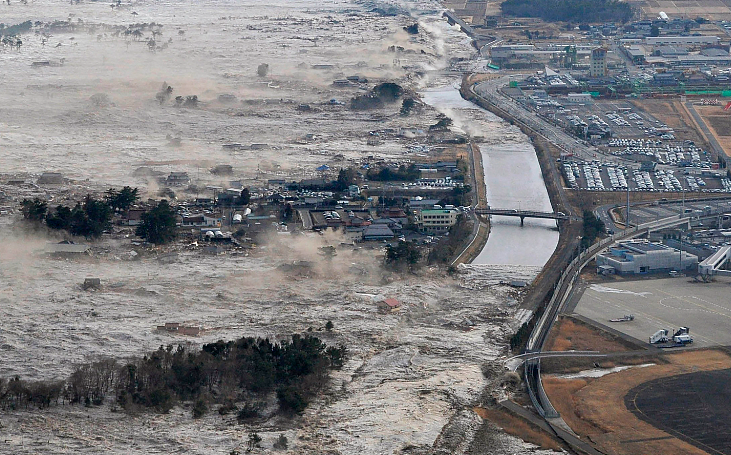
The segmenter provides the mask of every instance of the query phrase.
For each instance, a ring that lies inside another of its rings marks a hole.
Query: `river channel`
[[[495,115],[461,98],[458,89],[453,84],[422,91],[424,101],[454,120],[454,126],[461,129],[477,140],[481,151],[487,197],[489,205],[494,208],[545,211],[552,211],[550,200],[534,149],[527,136]],[[556,248],[559,236],[555,221],[526,219],[522,227],[519,218],[492,216],[491,228],[487,244],[473,261],[472,265],[498,266],[534,269],[535,273],[528,273],[534,278],[537,271],[544,266]]]

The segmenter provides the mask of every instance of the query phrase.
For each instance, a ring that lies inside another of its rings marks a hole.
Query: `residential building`
[[[191,181],[189,176],[187,172],[171,172],[168,176],[165,181],[166,184],[171,185],[177,186],[188,185]]]
[[[44,172],[37,181],[37,184],[64,184],[64,178],[62,174],[57,172]]]
[[[388,208],[380,212],[379,216],[382,218],[392,219],[404,225],[408,223],[408,217],[404,210],[399,208]]]
[[[387,298],[377,303],[377,307],[380,313],[386,314],[394,312],[399,311],[401,304],[399,301],[393,298]]]
[[[372,224],[364,228],[362,232],[362,237],[364,241],[377,240],[386,240],[394,238],[395,234],[386,224]]]
[[[129,209],[122,217],[122,224],[129,226],[136,226],[142,223],[142,215],[148,211],[145,209],[138,208]]]
[[[58,243],[49,243],[45,245],[44,252],[49,255],[56,256],[67,256],[86,255],[90,253],[91,248],[87,245],[81,244],[77,244],[67,241],[63,241]]]
[[[222,217],[220,213],[205,213],[201,214],[197,214],[193,215],[183,216],[181,226],[185,227],[196,226],[205,226],[220,227],[222,222]]]

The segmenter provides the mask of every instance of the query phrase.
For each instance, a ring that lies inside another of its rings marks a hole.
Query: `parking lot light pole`
[[[629,229],[630,211],[630,194],[629,183],[627,183],[627,187],[626,206],[625,229]]]

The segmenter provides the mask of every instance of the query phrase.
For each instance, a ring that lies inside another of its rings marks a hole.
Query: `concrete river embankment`
[[[463,99],[460,94],[456,84],[428,90],[422,93],[424,101],[454,120],[454,125],[472,136],[480,146],[488,203],[493,208],[545,211],[552,211],[550,200],[535,151],[529,139],[518,129],[491,113]],[[551,257],[557,245],[559,236],[554,220],[526,219],[522,228],[518,218],[492,216],[489,239],[485,246],[472,262],[473,265],[492,266],[510,274],[513,269],[518,277],[532,279]]]

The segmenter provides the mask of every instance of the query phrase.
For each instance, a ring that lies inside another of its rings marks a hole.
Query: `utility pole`
[[[625,229],[629,229],[630,211],[630,195],[629,184],[627,184],[626,206],[626,214],[625,225]]]

